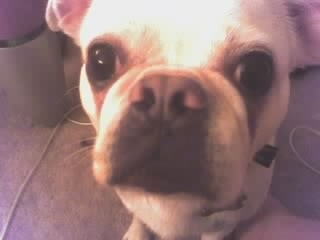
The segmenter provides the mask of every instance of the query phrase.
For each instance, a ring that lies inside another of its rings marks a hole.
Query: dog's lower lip
[[[243,207],[244,203],[244,201],[248,198],[244,195],[241,195],[233,204],[227,207],[219,209],[209,208],[204,207],[206,208],[201,209],[199,215],[203,217],[208,217],[213,214],[224,211],[237,210]]]

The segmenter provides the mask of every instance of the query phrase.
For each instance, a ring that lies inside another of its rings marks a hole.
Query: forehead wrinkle
[[[212,69],[219,71],[226,71],[225,68],[231,66],[237,58],[251,50],[259,50],[264,51],[269,54],[273,56],[275,51],[273,50],[269,40],[265,34],[259,32],[252,29],[248,28],[244,31],[240,31],[239,29],[232,29],[230,28],[227,35],[225,41],[221,42],[219,48],[215,49],[217,50],[211,53],[209,65]]]
[[[120,0],[116,1],[111,5],[104,0],[94,0],[85,17],[81,29],[80,38],[83,46],[85,46],[90,42],[92,37],[101,35],[107,32],[115,33],[127,28],[136,28],[140,25],[149,25],[153,28],[178,30],[181,29],[194,31],[200,28],[206,28],[210,22],[216,26],[226,22],[224,18],[229,18],[229,14],[234,14],[236,7],[235,0],[225,0],[217,6],[210,1],[205,0],[191,1],[184,2],[184,4],[177,0],[165,0],[156,2],[148,0],[137,0],[128,7],[128,0]]]
[[[154,62],[161,61],[169,64],[198,67],[206,65],[213,59],[219,59],[215,56],[220,56],[224,49],[229,46],[236,47],[228,41],[231,27],[235,31],[242,30],[253,27],[240,36],[240,40],[247,42],[261,38],[266,39],[266,36],[258,36],[257,33],[261,30],[267,29],[270,24],[266,23],[262,24],[258,19],[256,22],[251,22],[252,16],[255,20],[256,13],[251,9],[241,0],[226,0],[217,4],[207,0],[189,1],[182,4],[177,0],[164,0],[155,2],[150,0],[138,0],[133,4],[127,7],[129,0],[118,0],[111,6],[104,0],[94,0],[94,4],[89,9],[88,13],[83,22],[80,34],[80,42],[82,46],[87,46],[96,37],[100,35],[111,34],[121,37],[128,46],[131,52],[138,61],[149,61]],[[259,3],[253,5],[261,12],[264,4],[258,0]]]
[[[164,27],[157,25],[148,24],[132,24],[126,28],[114,33],[107,34],[91,39],[91,43],[97,39],[105,39],[106,43],[110,37],[107,35],[120,39],[130,52],[131,57],[134,57],[137,62],[150,61],[151,57],[153,62],[155,59],[160,59],[166,63],[174,65],[193,66],[199,67],[207,64],[209,59],[216,47],[217,43],[224,42],[227,34],[224,27],[223,29],[220,25],[213,25],[211,31],[206,31],[205,26],[199,27],[193,27],[180,25],[179,27],[173,26]]]

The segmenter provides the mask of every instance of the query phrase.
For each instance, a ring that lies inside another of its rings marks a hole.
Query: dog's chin
[[[147,192],[139,188],[127,187],[114,187],[117,193],[123,203],[131,213],[147,225],[154,232],[164,238],[171,238],[184,237],[192,235],[199,235],[205,232],[219,232],[227,231],[235,225],[239,218],[239,214],[245,203],[245,196],[243,195],[238,196],[231,204],[227,204],[224,206],[217,207],[213,201],[195,195],[183,193],[177,193],[166,195]]]

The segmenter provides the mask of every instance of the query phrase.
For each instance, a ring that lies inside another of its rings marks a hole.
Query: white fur
[[[102,0],[93,0],[86,13],[73,18],[69,21],[64,21],[57,7],[58,2],[79,9],[81,5],[75,6],[72,0],[50,0],[47,11],[47,20],[54,31],[59,27],[73,37],[83,50],[84,58],[86,49],[94,39],[105,36],[121,41],[137,64],[153,65],[160,64],[185,68],[215,68],[220,62],[231,36],[236,39],[234,51],[255,44],[265,46],[272,51],[276,67],[276,79],[257,122],[257,130],[256,137],[248,149],[248,158],[242,165],[248,164],[247,174],[242,187],[249,198],[245,206],[240,212],[223,212],[201,219],[190,214],[202,204],[202,200],[178,195],[171,198],[155,195],[151,195],[132,189],[117,189],[119,196],[128,209],[136,216],[134,227],[129,231],[132,237],[136,233],[134,229],[145,229],[139,223],[139,219],[164,237],[171,237],[185,233],[204,233],[203,238],[212,240],[223,238],[239,221],[252,217],[260,207],[268,192],[272,176],[273,167],[266,169],[252,162],[253,154],[266,144],[271,143],[286,113],[289,100],[289,73],[296,67],[320,64],[320,5],[317,0],[228,0],[220,1],[196,0],[192,1],[164,0],[160,1],[140,0],[133,1],[125,0],[110,1]],[[111,89],[107,96],[100,117],[97,111],[85,72],[82,71],[80,90],[83,105],[95,126],[98,134],[96,149],[102,149],[115,116],[118,116],[122,106],[121,99],[115,97],[117,89]],[[230,227],[217,232],[210,232],[210,227],[222,219],[230,222]],[[288,17],[288,8],[294,4],[302,7],[306,10],[294,17]],[[240,106],[234,109],[245,111],[240,99],[234,102]],[[110,114],[110,108],[106,109],[105,105],[114,106],[114,114]],[[73,26],[80,26],[75,32]],[[240,117],[244,123],[246,117]],[[149,234],[137,234],[142,237]]]

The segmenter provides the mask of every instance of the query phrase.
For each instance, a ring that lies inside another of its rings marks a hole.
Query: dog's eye
[[[272,57],[268,54],[262,51],[252,51],[247,53],[240,58],[240,61],[236,68],[235,76],[241,88],[245,91],[247,95],[254,97],[264,96],[268,91],[271,87],[274,76],[274,70]]]
[[[87,62],[86,67],[88,78],[96,84],[102,84],[106,81],[110,80],[116,73],[119,63],[116,52],[113,46],[109,44],[102,43],[98,43],[90,47],[88,53],[88,58]]]

